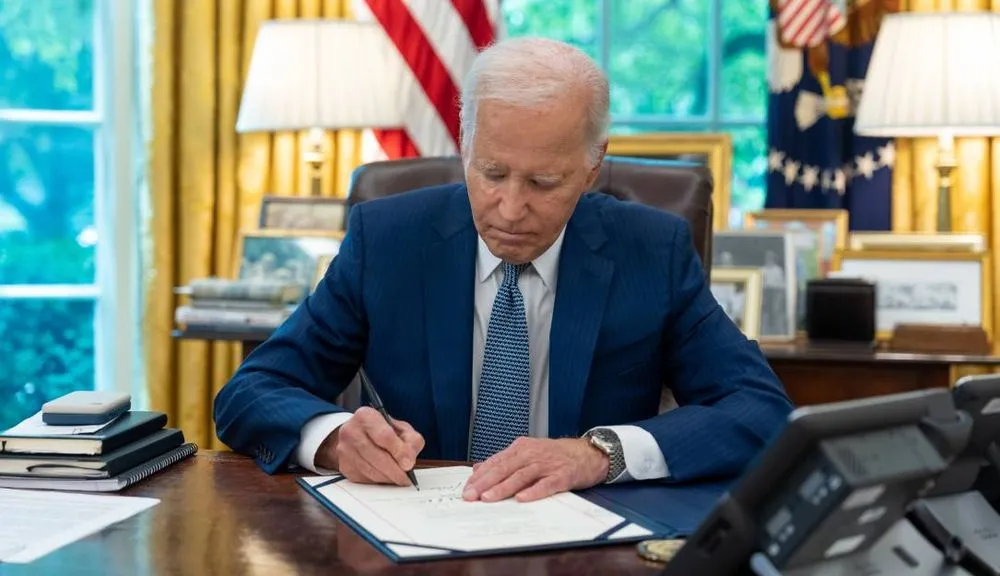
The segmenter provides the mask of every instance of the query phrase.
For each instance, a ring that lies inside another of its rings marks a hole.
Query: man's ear
[[[588,176],[587,182],[585,190],[590,190],[599,175],[602,164],[607,152],[608,141],[605,139],[601,147],[599,155]]]

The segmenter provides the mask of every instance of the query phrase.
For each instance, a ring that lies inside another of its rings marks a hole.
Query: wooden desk
[[[950,387],[956,379],[956,370],[966,367],[993,368],[1000,367],[1000,357],[990,356],[923,354],[878,351],[854,346],[812,346],[803,342],[786,344],[762,344],[761,347],[769,363],[785,386],[787,392],[797,406],[803,406],[904,392],[936,387]],[[242,342],[244,358],[257,345],[270,335],[270,330],[258,331],[174,331],[174,337],[181,339],[227,340]]]
[[[121,493],[162,499],[160,505],[56,551],[28,565],[0,565],[0,574],[41,576],[70,574],[102,576],[231,575],[247,574],[276,575],[290,574],[479,575],[655,575],[662,567],[642,560],[636,553],[634,544],[558,552],[395,565],[341,522],[296,484],[292,474],[267,476],[247,458],[229,453],[204,451]]]
[[[853,347],[810,346],[802,343],[778,345],[761,345],[772,368],[781,380],[794,403],[799,406],[854,399],[939,387],[949,388],[954,382],[956,369],[964,367],[1000,367],[1000,357],[903,353],[878,351]]]

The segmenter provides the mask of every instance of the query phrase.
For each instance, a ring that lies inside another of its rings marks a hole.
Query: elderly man
[[[607,145],[610,89],[602,71],[578,49],[548,39],[511,39],[480,53],[463,85],[461,108],[462,155],[467,182],[414,191],[357,205],[339,254],[314,292],[276,332],[250,355],[216,399],[215,416],[220,438],[237,451],[252,454],[268,474],[294,464],[319,473],[335,469],[353,481],[408,485],[406,473],[418,458],[477,461],[463,495],[469,500],[533,499],[608,482],[650,479],[674,481],[738,474],[782,426],[792,405],[755,343],[745,338],[712,297],[686,222],[675,215],[601,194],[586,194],[596,179]],[[391,426],[371,407],[349,413],[333,403],[363,364],[394,422]],[[666,382],[680,407],[658,415],[660,393]]]

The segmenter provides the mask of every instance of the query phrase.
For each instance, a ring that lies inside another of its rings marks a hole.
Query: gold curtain
[[[1000,138],[957,138],[955,144],[957,167],[953,178],[951,227],[953,231],[983,234],[987,240],[991,256],[991,269],[985,272],[991,276],[992,286],[1000,286],[1000,199]],[[935,168],[937,141],[931,138],[896,139],[896,162],[893,173],[892,206],[892,229],[897,232],[931,232],[936,230],[938,175]],[[901,9],[916,12],[977,11],[1000,11],[1000,0],[905,0]],[[963,375],[991,372],[989,368],[982,366],[954,366],[951,371],[952,383]],[[1000,327],[1000,300],[995,289],[987,298],[991,299],[994,327]],[[993,345],[994,353],[1000,351],[998,332],[994,330]]]
[[[177,298],[172,290],[193,279],[211,276],[230,277],[234,271],[233,252],[239,229],[256,227],[262,194],[308,195],[310,175],[301,155],[307,144],[307,133],[236,134],[235,127],[243,81],[247,72],[257,31],[263,21],[274,18],[351,18],[349,0],[154,0],[153,84],[151,105],[153,130],[150,148],[151,243],[148,259],[143,327],[146,371],[151,408],[168,413],[170,426],[181,427],[187,438],[205,448],[221,449],[212,420],[212,400],[237,367],[240,355],[236,344],[173,339],[171,334]],[[361,132],[350,130],[327,134],[325,144],[329,154],[323,177],[323,195],[345,196],[351,172],[361,161]]]

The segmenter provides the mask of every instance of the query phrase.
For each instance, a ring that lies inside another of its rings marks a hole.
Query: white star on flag
[[[791,185],[795,181],[797,176],[800,163],[794,160],[790,160],[786,163],[783,171],[786,185]]]
[[[836,190],[839,195],[844,195],[846,191],[846,181],[847,179],[844,170],[836,170],[834,174],[833,188]]]
[[[858,173],[862,174],[866,179],[870,180],[873,176],[875,171],[878,167],[871,152],[867,152],[862,156],[856,158],[857,169]]]
[[[812,189],[819,182],[819,168],[815,166],[805,166],[803,169],[800,181],[806,192],[810,192]]]
[[[772,148],[769,152],[768,157],[768,161],[769,171],[774,172],[780,171],[782,169],[784,160],[785,153]]]
[[[879,166],[892,168],[894,166],[895,156],[895,152],[894,143],[891,141],[884,146],[878,148],[877,150],[879,157]]]

